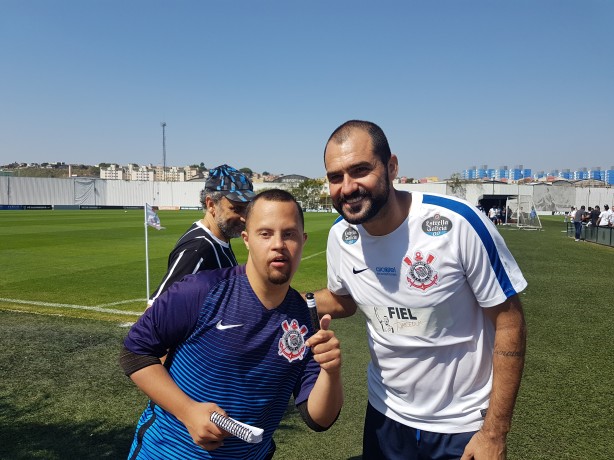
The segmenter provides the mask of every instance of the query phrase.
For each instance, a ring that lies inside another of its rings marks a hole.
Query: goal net
[[[533,201],[531,195],[519,195],[515,197],[509,197],[506,204],[507,216],[506,224],[522,229],[533,230],[541,230],[542,226]]]

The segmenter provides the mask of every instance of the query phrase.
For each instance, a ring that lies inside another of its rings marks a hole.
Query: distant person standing
[[[575,230],[575,241],[580,241],[583,218],[585,213],[585,207],[583,204],[581,207],[576,210],[573,219]]]
[[[530,224],[531,226],[535,226],[537,221],[537,213],[534,207],[531,207],[530,216]]]
[[[600,213],[598,220],[598,224],[597,225],[601,227],[609,227],[610,225],[611,218],[613,213],[612,212],[607,204],[605,204],[604,207],[604,211]]]
[[[498,212],[495,206],[491,207],[488,213],[488,216],[491,221],[496,225],[497,223],[497,216]]]
[[[596,227],[598,224],[599,218],[601,214],[599,205],[596,205],[592,210],[590,214],[590,218],[591,226]]]
[[[237,262],[229,241],[240,236],[245,227],[245,212],[248,203],[254,198],[253,185],[247,176],[234,168],[225,164],[210,170],[208,178],[200,195],[200,200],[205,214],[203,218],[193,223],[178,241],[169,256],[167,272],[158,287],[147,302],[149,306],[153,304],[154,300],[176,281],[180,281],[184,276],[206,270],[236,266]]]

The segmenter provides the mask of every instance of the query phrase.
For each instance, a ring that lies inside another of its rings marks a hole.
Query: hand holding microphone
[[[315,361],[319,363],[321,368],[330,373],[339,372],[341,367],[341,358],[340,343],[333,331],[329,329],[332,319],[330,315],[326,314],[319,321],[317,310],[313,293],[306,293],[306,299],[315,333],[307,340],[306,344],[311,348]]]

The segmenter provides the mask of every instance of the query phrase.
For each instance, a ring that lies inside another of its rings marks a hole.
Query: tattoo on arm
[[[496,350],[495,349],[494,354],[502,356],[513,357],[524,357],[526,352],[522,351],[502,351]]]

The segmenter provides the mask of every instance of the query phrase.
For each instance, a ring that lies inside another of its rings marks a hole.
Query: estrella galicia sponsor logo
[[[388,267],[382,266],[380,267],[376,267],[375,272],[377,277],[378,276],[397,276],[397,268],[395,267]]]
[[[443,235],[447,233],[451,230],[452,226],[451,220],[443,216],[438,213],[437,212],[434,216],[427,219],[422,223],[422,228],[425,233],[431,236],[439,236]]]
[[[359,234],[357,230],[356,229],[352,227],[348,227],[344,232],[342,236],[344,243],[349,244],[353,244],[357,242],[359,238]]]

